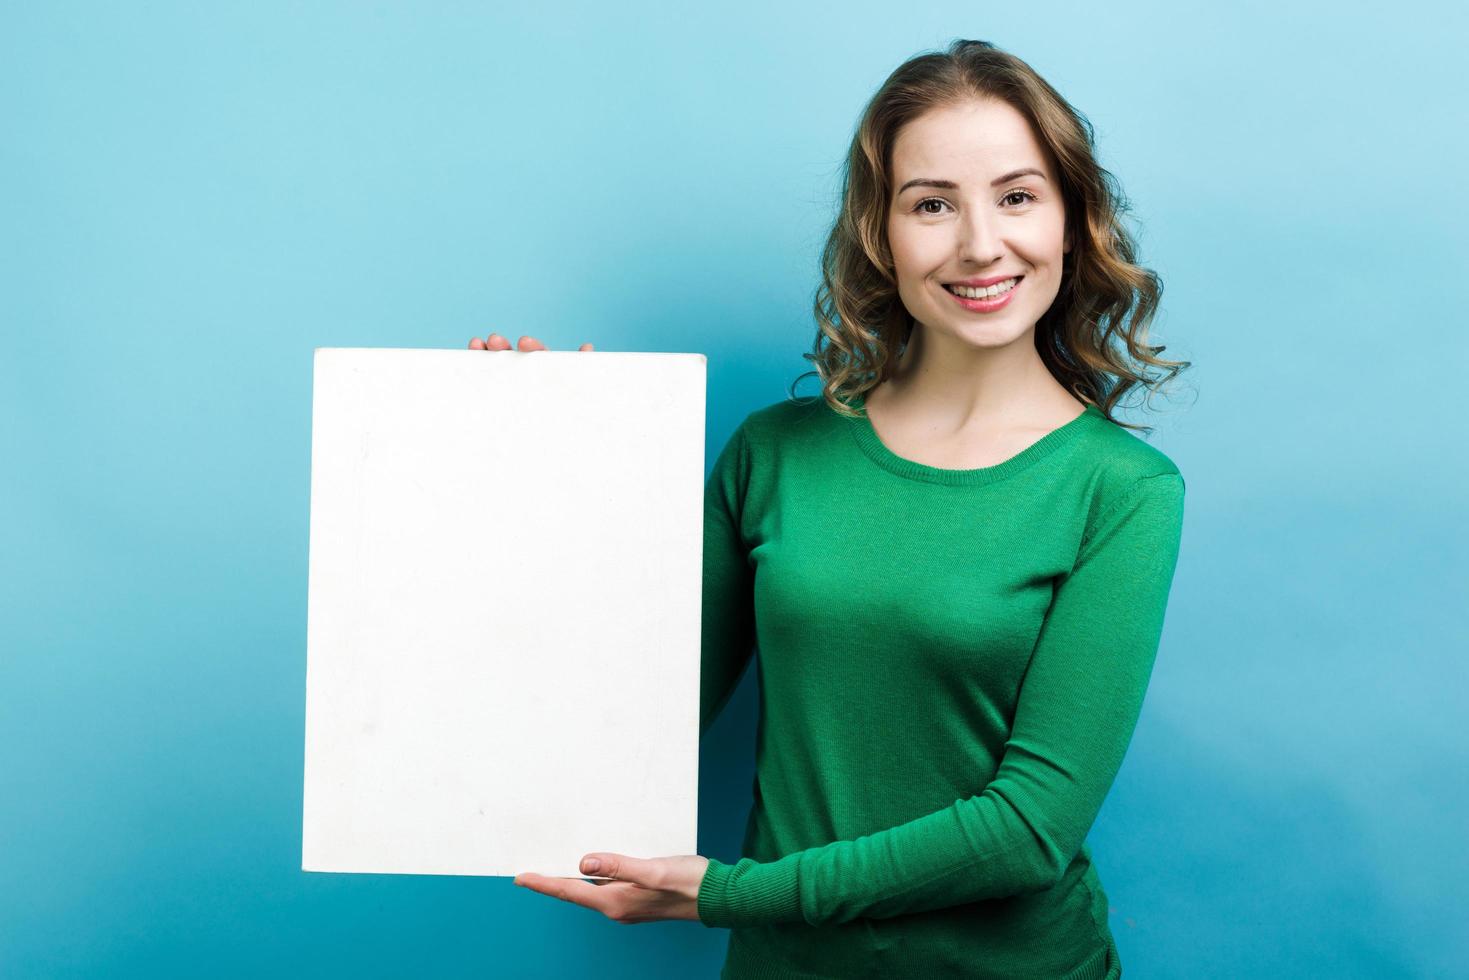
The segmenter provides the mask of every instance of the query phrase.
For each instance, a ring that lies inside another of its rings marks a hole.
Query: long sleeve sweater
[[[1091,980],[1120,974],[1103,891],[1085,840],[1131,742],[1155,658],[1181,539],[1184,480],[1170,458],[1091,407],[1002,463],[977,469],[941,469],[898,456],[881,441],[857,397],[858,419],[845,418],[819,398],[777,403],[748,414],[719,454],[705,488],[701,734],[721,711],[753,656],[760,695],[753,802],[738,863],[710,860],[697,897],[701,923],[731,929],[724,978],[974,977]]]

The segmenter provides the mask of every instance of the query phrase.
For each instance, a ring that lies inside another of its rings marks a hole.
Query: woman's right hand
[[[483,340],[478,337],[472,338],[468,345],[469,349],[494,351],[511,349],[509,339],[496,333],[492,333]],[[516,349],[522,352],[546,350],[545,346],[533,337],[527,336],[521,336]],[[593,343],[585,343],[580,346],[579,351],[594,351]]]

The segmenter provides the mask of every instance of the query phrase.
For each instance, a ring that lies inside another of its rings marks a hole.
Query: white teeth
[[[953,285],[946,285],[945,288],[952,292],[965,298],[978,299],[992,298],[1008,291],[1015,286],[1018,281],[1018,276],[984,288],[977,288]]]

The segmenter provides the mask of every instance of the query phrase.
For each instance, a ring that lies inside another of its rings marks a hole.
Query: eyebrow
[[[918,186],[925,186],[943,189],[957,189],[959,185],[953,181],[928,178],[918,178],[907,182],[896,192],[900,195],[910,188]],[[1045,180],[1045,174],[1038,169],[1031,167],[1014,170],[998,178],[991,182],[991,186],[995,187],[1019,178],[1025,176],[1033,175]]]

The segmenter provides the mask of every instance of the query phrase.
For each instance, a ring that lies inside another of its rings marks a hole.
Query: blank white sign
[[[702,354],[320,348],[314,353],[302,868],[311,871],[485,875],[542,874],[579,877],[578,860],[596,849],[646,857],[696,853],[699,682],[706,359]]]

